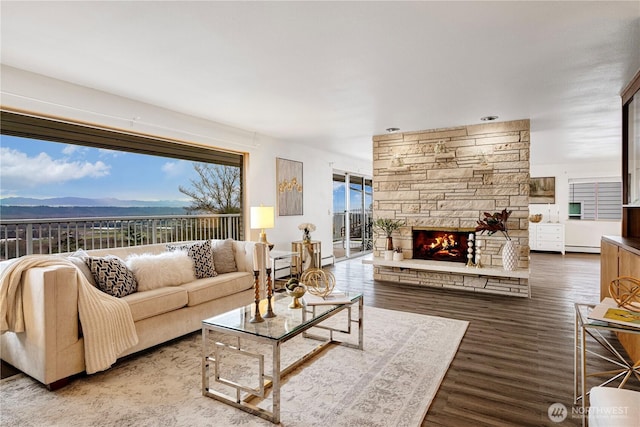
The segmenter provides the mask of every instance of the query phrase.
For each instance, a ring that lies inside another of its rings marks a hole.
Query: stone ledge
[[[476,268],[474,267],[467,267],[460,263],[441,261],[418,260],[410,259],[406,259],[402,261],[389,261],[379,257],[375,257],[372,259],[366,259],[362,260],[362,264],[371,264],[377,267],[384,267],[441,272],[452,273],[471,276],[479,276],[501,277],[523,279],[529,279],[530,273],[529,269],[520,269],[512,271],[507,271],[499,268],[489,267]]]

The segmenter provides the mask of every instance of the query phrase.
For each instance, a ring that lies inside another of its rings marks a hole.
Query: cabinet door
[[[640,278],[640,256],[633,253],[624,249],[620,248],[618,256],[619,256],[619,276],[631,276],[636,278]]]
[[[618,256],[619,260],[619,276],[631,276],[636,278],[640,278],[640,256],[633,253],[622,248],[619,248]],[[640,361],[640,336],[636,334],[630,334],[618,333],[618,338],[621,343],[633,361],[636,362]]]
[[[610,282],[614,279],[619,276],[618,257],[618,251],[619,249],[617,245],[611,244],[605,241],[601,241],[601,275],[600,298],[601,300],[610,295],[608,290]]]

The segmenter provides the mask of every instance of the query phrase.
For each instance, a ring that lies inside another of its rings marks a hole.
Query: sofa
[[[6,362],[52,389],[65,385],[72,377],[85,371],[85,361],[82,328],[78,311],[79,271],[93,284],[103,291],[102,286],[110,287],[116,282],[109,277],[99,277],[102,273],[102,262],[114,262],[126,265],[125,276],[136,278],[136,286],[120,295],[124,288],[118,284],[115,290],[107,289],[129,305],[138,343],[119,354],[118,359],[201,329],[201,320],[253,302],[254,296],[254,268],[264,272],[264,259],[261,255],[261,243],[225,239],[200,242],[184,242],[168,244],[157,244],[97,250],[61,255],[50,255],[50,257],[64,257],[74,264],[30,268],[22,273],[20,281],[25,332],[4,332],[0,338],[0,357]],[[215,271],[200,271],[207,260],[203,253],[192,253],[192,247],[211,249],[208,256]]]

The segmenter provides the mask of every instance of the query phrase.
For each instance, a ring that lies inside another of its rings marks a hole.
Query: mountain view
[[[0,198],[0,206],[29,206],[33,207],[40,206],[61,207],[66,206],[99,207],[97,206],[108,207],[183,207],[188,206],[188,202],[176,200],[144,201],[138,200],[122,200],[114,198],[100,198],[62,197],[56,197],[43,199],[23,197],[8,197],[4,198]]]
[[[101,217],[116,216],[146,216],[169,215],[183,215],[187,212],[183,209],[188,206],[188,202],[184,201],[170,200],[157,201],[123,200],[112,198],[100,198],[96,199],[75,197],[58,197],[41,199],[24,197],[7,197],[0,199],[0,218],[5,219],[32,219],[55,218]]]

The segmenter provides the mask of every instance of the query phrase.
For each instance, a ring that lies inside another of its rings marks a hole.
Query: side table
[[[299,258],[299,252],[290,251],[270,250],[269,255],[272,260],[272,266],[274,285],[279,281],[283,281],[283,279],[276,279],[277,265],[277,261],[288,260],[289,264],[288,266],[289,272],[288,277],[294,277],[293,263],[294,265],[294,258]],[[282,270],[288,267],[281,267]],[[296,262],[297,265],[297,259]]]
[[[606,385],[621,378],[621,382],[618,388],[623,388],[630,377],[634,375],[640,382],[640,361],[634,363],[627,360],[611,343],[608,338],[603,335],[603,331],[640,334],[640,328],[633,328],[588,318],[589,314],[596,306],[595,304],[587,304],[575,303],[574,369],[574,404],[581,400],[584,426],[587,412],[587,377],[603,377],[607,378],[598,386]],[[587,373],[587,354],[590,354],[615,365],[616,369],[606,371]],[[609,355],[604,356],[587,348],[587,335],[593,338],[597,344],[606,349]]]
[[[321,259],[322,261],[321,250],[321,242],[312,240],[310,241],[292,241],[292,251],[298,253],[296,268],[296,274],[300,275],[309,269],[314,268],[321,268],[322,266]]]

